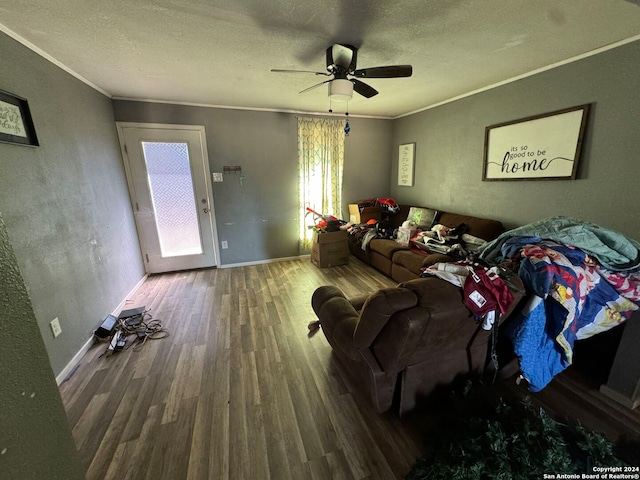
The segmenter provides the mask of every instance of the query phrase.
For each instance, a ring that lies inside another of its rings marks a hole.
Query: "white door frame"
[[[128,187],[132,211],[136,220],[136,228],[139,240],[141,255],[143,255],[144,246],[142,241],[144,235],[135,214],[136,210],[136,203],[135,192],[129,158],[126,149],[124,134],[124,128],[161,129],[183,130],[196,131],[200,133],[203,157],[204,157],[205,181],[209,205],[212,232],[214,260],[216,266],[220,266],[219,260],[220,256],[218,245],[218,237],[214,202],[211,181],[210,167],[206,140],[205,127],[200,125],[163,124],[157,123],[116,122],[116,127],[122,155]],[[145,270],[148,270],[148,263],[142,259],[145,266]]]

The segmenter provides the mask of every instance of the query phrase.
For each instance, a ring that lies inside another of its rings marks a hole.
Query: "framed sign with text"
[[[415,149],[415,143],[409,143],[407,144],[403,144],[399,146],[398,175],[398,186],[413,186],[414,182],[414,171]]]
[[[0,90],[0,142],[10,143],[28,146],[39,146],[27,100],[7,92]]]
[[[483,181],[555,179],[575,179],[590,104],[586,104],[510,122],[486,127],[485,136]]]

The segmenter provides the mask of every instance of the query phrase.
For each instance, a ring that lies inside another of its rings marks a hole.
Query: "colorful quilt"
[[[521,257],[519,275],[528,291],[532,293],[527,303],[507,329],[519,359],[522,374],[529,383],[530,390],[535,392],[542,389],[559,373],[572,363],[574,342],[608,330],[625,321],[640,306],[640,269],[626,272],[612,271],[604,268],[582,250],[576,247],[534,237],[513,237],[503,243],[501,251],[506,259],[517,254]]]

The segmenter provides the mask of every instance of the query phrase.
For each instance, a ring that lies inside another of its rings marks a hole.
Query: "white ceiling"
[[[413,64],[412,78],[365,80],[381,93],[369,100],[356,94],[347,106],[352,115],[394,117],[422,109],[619,44],[640,39],[640,0],[319,0],[2,0],[0,7],[0,29],[114,98],[139,99],[180,103],[291,111],[326,112],[329,107],[326,86],[301,94],[297,92],[326,79],[312,74],[286,74],[269,72],[273,68],[325,71],[325,49],[333,43],[348,43],[359,47],[357,68],[401,64]],[[345,108],[334,104],[334,112]]]

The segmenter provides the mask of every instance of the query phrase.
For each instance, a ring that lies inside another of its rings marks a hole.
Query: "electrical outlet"
[[[223,182],[223,173],[213,172],[215,173],[212,173],[213,182]]]
[[[50,323],[50,325],[54,338],[60,335],[62,331],[61,328],[60,323],[58,318],[56,316]]]
[[[228,242],[226,241],[222,241],[221,243],[222,249],[228,249]]]

